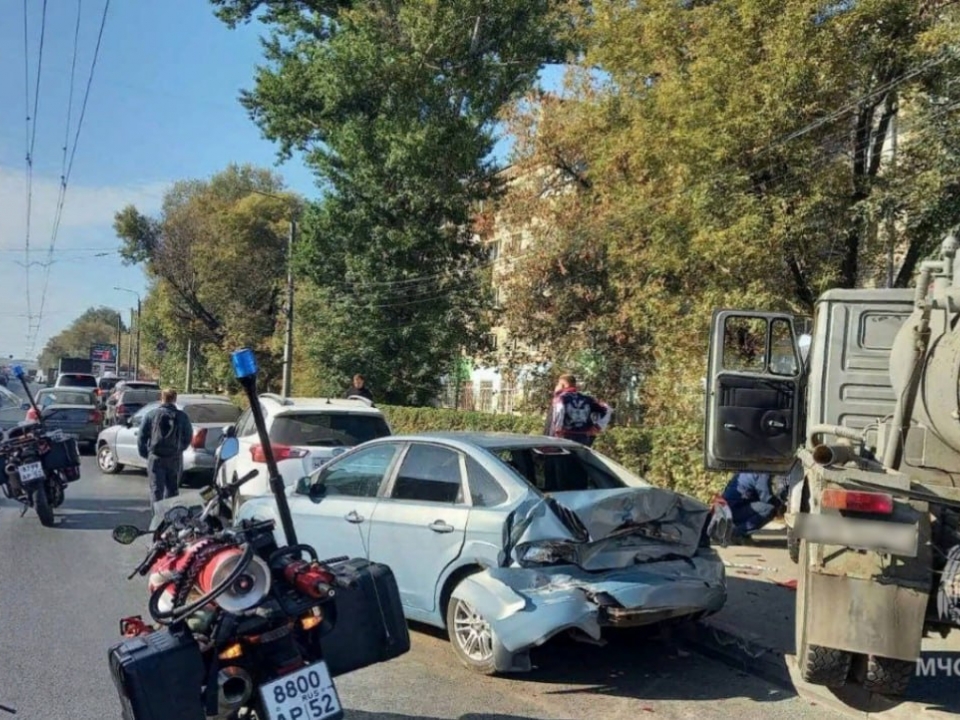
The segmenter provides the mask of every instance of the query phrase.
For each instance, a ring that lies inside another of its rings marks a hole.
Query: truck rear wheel
[[[911,678],[916,672],[916,662],[870,655],[867,659],[865,672],[861,685],[868,691],[874,693],[892,697],[901,696],[905,693],[909,685]]]
[[[799,545],[799,565],[795,627],[796,656],[801,678],[809,684],[831,687],[843,686],[846,682],[852,663],[852,656],[849,652],[808,643],[807,612],[809,585],[809,543],[801,538]]]

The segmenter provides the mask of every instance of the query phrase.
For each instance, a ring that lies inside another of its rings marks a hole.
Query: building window
[[[477,409],[483,412],[492,412],[493,408],[493,381],[480,381],[479,406]]]

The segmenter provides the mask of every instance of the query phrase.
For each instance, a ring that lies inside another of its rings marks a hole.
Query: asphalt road
[[[119,702],[108,671],[107,650],[117,639],[119,617],[145,612],[145,581],[125,579],[142,557],[147,539],[126,548],[113,542],[109,533],[117,523],[147,524],[149,516],[145,476],[133,471],[114,476],[100,476],[92,457],[84,457],[81,480],[69,487],[54,528],[43,528],[32,511],[20,519],[18,506],[6,499],[0,500],[0,704],[14,706],[23,720],[96,720],[119,717]],[[513,720],[634,719],[643,712],[663,718],[824,718],[832,714],[765,682],[647,635],[625,636],[603,648],[563,641],[552,642],[534,654],[535,672],[511,678],[487,678],[474,675],[457,664],[444,639],[431,631],[417,630],[412,634],[413,649],[402,658],[339,678],[338,686],[350,720],[407,720],[415,717],[455,720]]]

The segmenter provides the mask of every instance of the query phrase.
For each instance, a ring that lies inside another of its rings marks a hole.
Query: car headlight
[[[526,563],[544,565],[558,563],[567,563],[571,562],[575,554],[575,549],[570,543],[546,543],[530,545],[522,549],[519,554],[521,563]]]

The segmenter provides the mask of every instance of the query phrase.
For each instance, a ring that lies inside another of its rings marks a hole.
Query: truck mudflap
[[[820,544],[847,547],[854,550],[863,550],[889,554],[907,558],[916,558],[918,554],[919,528],[916,523],[894,523],[861,519],[855,519],[834,515],[800,513],[789,515],[786,520],[794,538]]]

